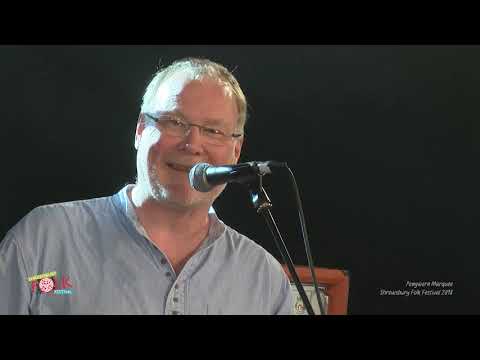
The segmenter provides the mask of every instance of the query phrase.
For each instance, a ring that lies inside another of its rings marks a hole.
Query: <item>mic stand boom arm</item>
[[[283,260],[287,266],[290,273],[293,278],[294,282],[309,315],[315,315],[311,304],[299,279],[292,260],[270,210],[272,204],[262,185],[262,174],[259,172],[257,179],[247,184],[251,196],[251,200],[258,214],[263,215],[271,232],[272,232],[276,245],[282,256]]]

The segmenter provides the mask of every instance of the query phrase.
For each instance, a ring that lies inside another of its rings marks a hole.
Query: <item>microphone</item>
[[[239,183],[243,183],[248,182],[254,179],[259,175],[271,174],[271,171],[268,165],[271,165],[269,161],[265,162],[257,162],[253,161],[234,165],[227,165],[213,166],[207,163],[198,163],[191,168],[189,174],[189,181],[191,186],[196,190],[200,192],[207,192],[211,190],[216,186],[226,183],[234,182]]]

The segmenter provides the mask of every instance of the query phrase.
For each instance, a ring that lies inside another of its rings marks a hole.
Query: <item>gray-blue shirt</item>
[[[211,208],[209,233],[202,245],[188,261],[179,274],[175,273],[167,258],[148,238],[136,218],[126,192],[127,186],[113,196],[41,206],[34,209],[10,230],[0,244],[0,314],[292,314],[292,295],[289,281],[277,260],[258,244],[223,223]]]

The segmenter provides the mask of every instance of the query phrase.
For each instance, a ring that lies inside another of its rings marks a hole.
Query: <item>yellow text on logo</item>
[[[45,278],[47,278],[51,277],[56,276],[56,271],[52,272],[36,275],[33,276],[28,278],[28,280],[29,282]]]

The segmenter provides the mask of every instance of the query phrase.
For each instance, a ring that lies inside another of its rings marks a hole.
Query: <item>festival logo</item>
[[[63,274],[61,275],[55,271],[54,272],[50,272],[32,276],[27,279],[31,284],[31,288],[32,294],[37,293],[48,295],[71,295],[73,286],[69,277]]]

